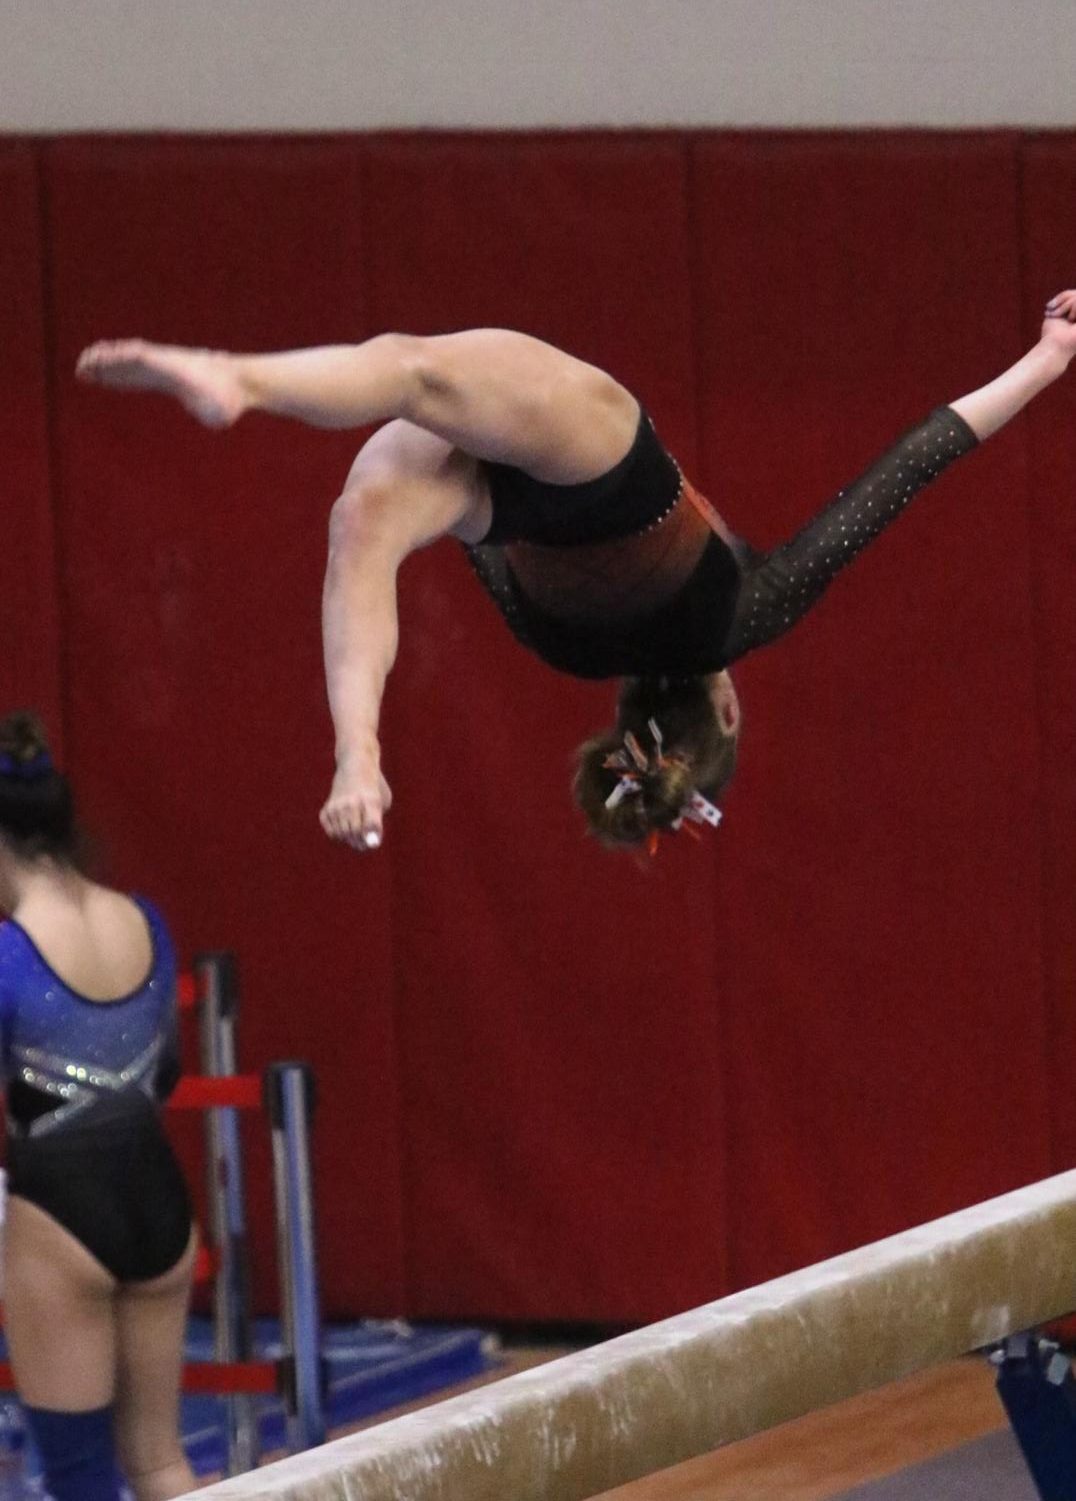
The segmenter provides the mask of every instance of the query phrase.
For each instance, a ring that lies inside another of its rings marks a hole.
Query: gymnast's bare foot
[[[149,343],[142,340],[98,342],[82,352],[76,368],[77,377],[86,381],[118,389],[160,392],[174,397],[194,416],[206,426],[220,428],[230,426],[247,408],[249,403],[232,356],[222,353]]]

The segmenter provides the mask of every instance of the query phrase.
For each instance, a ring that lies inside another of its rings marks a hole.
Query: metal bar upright
[[[289,1448],[294,1451],[324,1443],[326,1429],[310,1144],[314,1101],[314,1078],[309,1064],[284,1061],[270,1065],[266,1072],[266,1102],[272,1129],[274,1192],[281,1291],[281,1322],[285,1361]]]
[[[213,1294],[214,1351],[216,1360],[233,1364],[254,1359],[251,1314],[249,1249],[247,1235],[239,1112],[233,1107],[214,1107],[205,1112],[208,1195],[213,1239],[219,1256]],[[203,1072],[209,1076],[231,1076],[238,1072],[236,1034],[239,991],[235,956],[227,951],[201,954],[193,962],[200,989],[199,1012]],[[242,1474],[256,1466],[261,1452],[255,1397],[239,1393],[224,1398],[228,1475]]]

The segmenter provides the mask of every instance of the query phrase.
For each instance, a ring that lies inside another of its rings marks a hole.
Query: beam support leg
[[[992,1358],[997,1368],[997,1390],[1042,1501],[1076,1501],[1076,1383],[1069,1358],[1051,1341],[1026,1333],[1008,1337]]]

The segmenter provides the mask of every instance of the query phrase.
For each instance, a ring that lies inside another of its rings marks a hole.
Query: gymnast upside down
[[[1076,290],[1050,300],[1037,344],[994,381],[929,414],[787,542],[763,554],[735,535],[682,474],[635,397],[610,375],[534,338],[508,330],[480,329],[432,337],[384,334],[361,344],[249,356],[129,341],[96,343],[82,354],[77,374],[102,386],[169,393],[208,427],[228,427],[247,411],[262,410],[328,429],[384,424],[361,448],[331,514],[323,619],[327,687],[336,740],[336,773],[320,820],[328,836],[362,850],[380,846],[391,794],[380,767],[379,722],[382,695],[398,646],[396,574],[406,556],[446,535],[458,538],[516,637],[555,669],[584,678],[622,678],[614,727],[581,747],[574,791],[592,830],[608,844],[640,844],[688,820],[717,822],[714,803],[734,770],[741,715],[728,665],[785,632],[820,598],[830,581],[947,465],[1000,428],[1067,368],[1076,350]]]

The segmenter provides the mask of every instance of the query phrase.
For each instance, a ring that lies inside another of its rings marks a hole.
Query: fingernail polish
[[[371,831],[366,834],[365,841],[367,848],[374,849],[380,846],[381,839],[380,834],[375,831]]]

